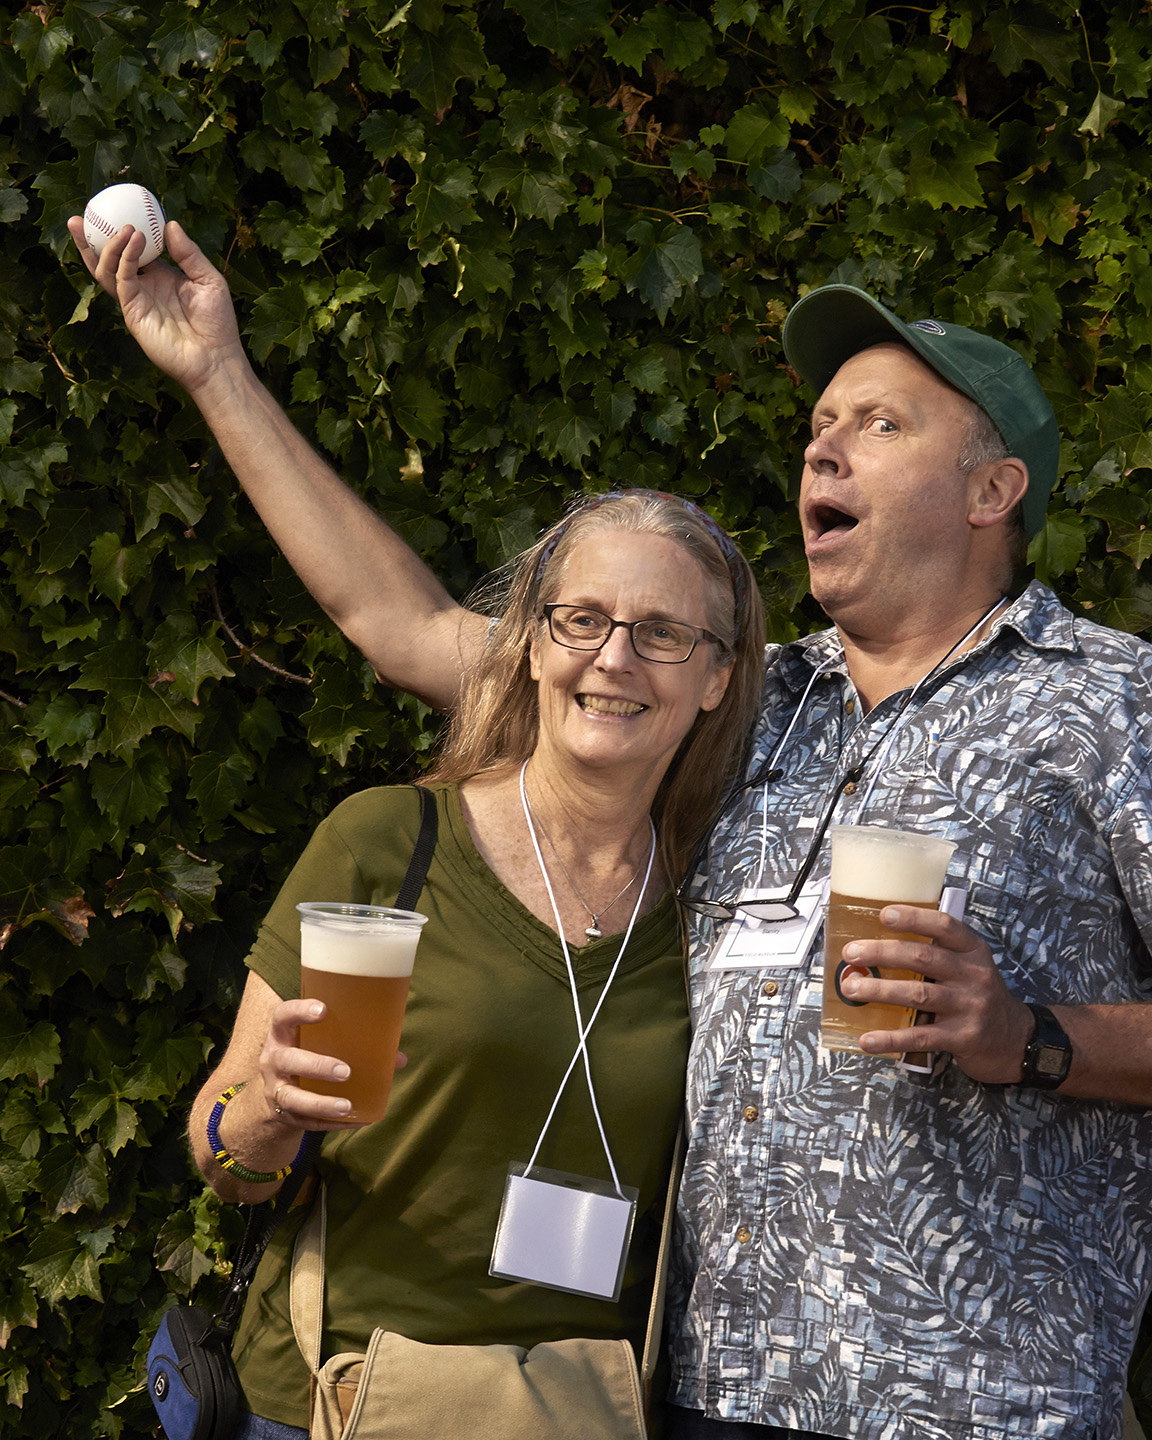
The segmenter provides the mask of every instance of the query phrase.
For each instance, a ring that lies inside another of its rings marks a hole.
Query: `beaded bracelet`
[[[219,1126],[225,1108],[231,1100],[245,1088],[248,1082],[243,1080],[225,1090],[214,1105],[207,1124],[207,1135],[213,1157],[220,1166],[241,1181],[251,1184],[268,1184],[284,1180],[299,1164],[307,1149],[308,1136],[306,1131],[297,1155],[288,1165],[272,1172],[256,1172],[247,1168],[234,1158],[220,1141]]]

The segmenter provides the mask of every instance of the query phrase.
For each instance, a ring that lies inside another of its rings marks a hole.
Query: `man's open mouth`
[[[576,699],[582,709],[589,713],[628,717],[641,713],[649,707],[639,703],[583,694],[577,694]]]
[[[817,538],[836,531],[848,530],[856,526],[858,522],[857,518],[833,505],[823,503],[813,506],[810,512],[810,524]]]

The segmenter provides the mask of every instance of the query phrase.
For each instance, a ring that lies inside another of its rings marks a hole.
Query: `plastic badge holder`
[[[489,1273],[498,1278],[530,1282],[569,1293],[614,1301],[619,1298],[639,1192],[635,1187],[621,1186],[619,1192],[609,1183],[535,1166],[530,1175],[524,1162],[512,1162],[509,1169]]]

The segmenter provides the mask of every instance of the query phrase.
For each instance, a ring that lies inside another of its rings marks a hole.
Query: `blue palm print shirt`
[[[721,925],[695,917],[690,951],[695,1031],[688,1083],[689,1141],[670,1306],[674,1401],[716,1415],[869,1440],[1119,1440],[1126,1364],[1149,1286],[1152,1225],[1152,1111],[1016,1086],[979,1085],[942,1055],[930,1076],[899,1070],[891,1060],[818,1050],[823,948],[819,937],[799,969],[707,970]],[[914,695],[862,813],[868,777],[838,802],[835,819],[920,829],[958,842],[948,881],[969,886],[966,922],[987,942],[1008,985],[1021,999],[1058,1004],[1146,1001],[1152,968],[1152,646],[1071,616],[1045,587],[1033,582],[975,649],[944,667]],[[784,773],[768,790],[765,884],[788,884],[802,861],[835,782],[877,742],[907,697],[895,694],[863,716],[833,630],[770,651],[764,708],[748,773],[763,769],[790,723],[815,668],[824,662],[778,762]],[[755,880],[762,852],[763,788],[754,786],[735,796],[713,837],[706,893],[726,897]],[[814,874],[827,873],[826,841]]]

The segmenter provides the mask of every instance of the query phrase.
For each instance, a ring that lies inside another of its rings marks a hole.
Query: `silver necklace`
[[[602,938],[602,932],[599,926],[599,918],[605,914],[617,903],[636,881],[643,866],[643,861],[614,898],[597,913],[588,904],[569,873],[559,852],[547,831],[529,802],[525,790],[524,801],[529,815],[543,835],[560,867],[570,887],[590,917],[591,923],[585,930],[585,935],[590,941]]]

